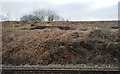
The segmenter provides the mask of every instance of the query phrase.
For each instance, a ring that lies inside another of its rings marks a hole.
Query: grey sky
[[[62,17],[66,19],[77,21],[80,20],[78,21],[85,20],[89,20],[87,21],[92,20],[117,20],[118,18],[118,4],[119,0],[19,0],[21,1],[15,0],[1,0],[0,3],[1,7],[0,5],[0,15],[4,16],[8,16],[12,18],[14,20],[19,20],[19,19],[22,15],[31,13],[33,10],[38,9],[51,9],[56,11],[56,13],[57,13]]]

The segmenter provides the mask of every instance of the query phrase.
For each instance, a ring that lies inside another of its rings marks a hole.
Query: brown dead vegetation
[[[115,31],[115,33],[111,33],[107,32],[107,33],[100,31],[94,31],[86,30],[88,31],[74,30],[62,30],[55,28],[54,29],[50,29],[34,30],[3,30],[3,53],[3,64],[8,65],[8,64],[17,65],[23,65],[27,64],[34,65],[39,65],[58,64],[99,64],[111,64],[116,65],[118,62],[117,55],[119,52],[117,44],[116,45],[118,39],[118,35]]]

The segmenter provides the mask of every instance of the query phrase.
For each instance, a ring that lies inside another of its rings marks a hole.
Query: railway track
[[[28,66],[24,67],[19,67],[21,66],[17,67],[11,66],[8,66],[0,68],[2,69],[2,74],[119,74],[120,73],[118,69],[119,68],[77,68],[73,67],[75,68],[69,67],[62,68],[58,67],[43,67],[45,66],[41,67],[42,66],[38,67],[32,67],[34,66],[30,67],[32,66],[26,67]]]

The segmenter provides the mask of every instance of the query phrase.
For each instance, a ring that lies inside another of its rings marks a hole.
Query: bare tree
[[[48,21],[55,21],[60,20],[60,16],[56,15],[51,15],[48,17]]]
[[[52,21],[56,20],[56,21],[60,20],[60,16],[55,13],[57,12],[50,10],[46,10],[42,9],[44,10],[35,10],[31,13],[33,14],[28,15],[24,15],[21,19],[22,21],[27,20],[34,20],[45,21],[45,18],[47,15],[48,19],[47,17],[48,21]]]
[[[56,12],[51,10],[47,10],[48,21],[52,21],[55,20],[55,21],[60,20],[60,16],[57,14],[56,13]]]
[[[45,21],[46,11],[44,10],[35,10],[34,12],[33,10],[33,15],[37,17],[37,19],[38,17],[40,21]]]

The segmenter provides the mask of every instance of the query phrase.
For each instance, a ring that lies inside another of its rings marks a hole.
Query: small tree
[[[31,21],[38,20],[42,20],[37,17],[33,15],[25,15],[19,19],[21,19],[21,21]]]
[[[11,15],[8,13],[3,14],[5,15],[1,14],[0,16],[0,20],[3,21],[10,21],[11,19]]]

